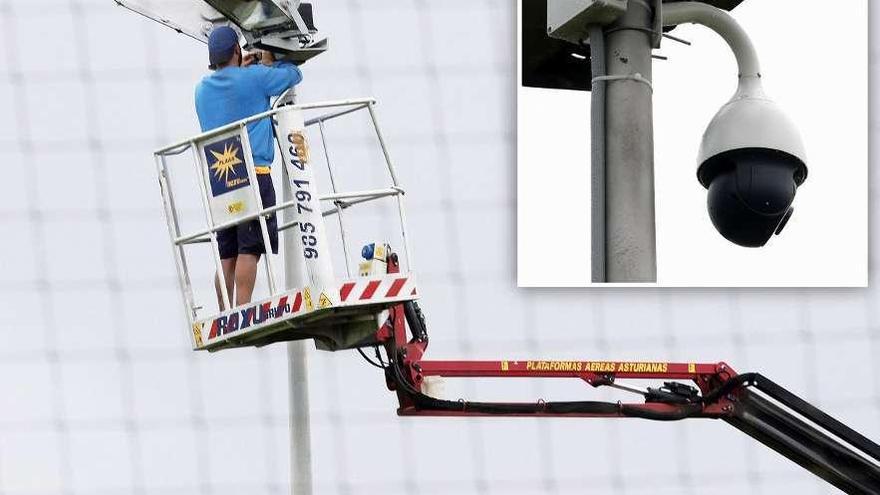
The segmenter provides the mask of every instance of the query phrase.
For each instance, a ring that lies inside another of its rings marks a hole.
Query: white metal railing
[[[339,100],[304,104],[288,105],[277,107],[241,120],[210,130],[156,150],[153,154],[166,156],[179,154],[185,151],[195,142],[218,136],[224,133],[271,116],[283,111],[298,110],[307,110],[340,107],[351,107],[347,111],[330,114],[306,121],[306,125],[309,126],[320,121],[326,121],[376,104],[376,100],[372,98],[360,98],[362,99]]]
[[[246,125],[263,119],[276,117],[285,112],[299,112],[330,109],[334,111],[303,120],[305,127],[317,126],[322,148],[330,179],[330,192],[317,196],[318,202],[331,202],[333,207],[321,211],[321,217],[336,216],[338,220],[347,276],[352,277],[350,251],[346,234],[345,210],[356,205],[390,197],[396,197],[404,259],[408,269],[412,271],[412,256],[407,242],[406,221],[403,200],[404,190],[399,183],[388,149],[378,124],[374,108],[376,101],[371,98],[354,99],[280,106],[158,149],[154,153],[169,233],[173,247],[179,283],[191,326],[196,321],[200,307],[195,301],[184,246],[198,243],[210,243],[217,273],[223,274],[216,234],[222,230],[258,219],[267,254],[270,246],[266,220],[271,215],[297,206],[297,200],[291,199],[266,208],[262,203]],[[325,123],[331,120],[367,109],[390,179],[390,187],[363,191],[338,191],[336,173],[327,144]],[[216,221],[209,198],[207,172],[200,151],[210,140],[224,137],[231,138],[240,137],[245,165],[249,181],[248,187],[257,206],[256,210],[227,221]],[[166,158],[182,154],[189,150],[193,153],[193,161],[197,171],[207,227],[191,232],[182,232],[171,182],[171,169]],[[268,254],[264,257],[269,291],[273,296],[279,288],[271,258]],[[232,305],[226,290],[222,290],[222,311],[231,309]],[[282,224],[279,220],[278,231],[282,232],[297,225],[297,221]]]

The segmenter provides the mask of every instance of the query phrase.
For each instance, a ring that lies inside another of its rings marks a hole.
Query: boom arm
[[[757,373],[738,374],[725,363],[684,363],[593,361],[432,361],[422,359],[429,343],[424,318],[414,301],[392,307],[386,321],[375,335],[375,343],[385,348],[388,363],[381,359],[389,389],[396,392],[399,400],[398,414],[404,416],[497,416],[638,418],[666,421],[700,418],[721,419],[849,494],[867,495],[880,493],[880,446],[769,379]],[[589,401],[549,402],[538,400],[530,403],[449,401],[433,397],[423,392],[425,378],[433,376],[468,378],[484,377],[553,378],[579,379],[594,387],[612,387],[641,395],[643,401],[630,403]],[[621,384],[617,380],[663,380],[662,387],[641,389]],[[399,268],[396,254],[390,253],[387,264],[389,273],[396,273]],[[408,341],[407,326],[411,337]]]

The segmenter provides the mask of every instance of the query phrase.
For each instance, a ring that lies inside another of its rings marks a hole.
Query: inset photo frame
[[[645,0],[617,2],[518,0],[517,133],[517,280],[520,287],[656,286],[669,287],[866,287],[868,270],[868,1],[843,0],[850,23],[827,23],[826,3],[814,0],[716,1],[697,6],[689,2],[661,2],[662,23],[643,13]]]

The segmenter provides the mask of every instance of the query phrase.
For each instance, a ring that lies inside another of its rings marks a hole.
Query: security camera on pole
[[[781,232],[792,215],[795,192],[807,177],[806,156],[802,140],[795,126],[763,92],[757,52],[748,36],[732,16],[718,7],[734,8],[740,1],[687,2],[652,0],[547,0],[547,35],[581,47],[590,45],[592,105],[592,282],[656,282],[656,256],[654,192],[652,49],[659,47],[664,29],[687,23],[701,24],[714,30],[727,42],[737,58],[739,83],[735,96],[717,113],[704,134],[698,157],[698,181],[708,189],[708,212],[713,225],[727,240],[744,247],[763,247],[773,235]]]

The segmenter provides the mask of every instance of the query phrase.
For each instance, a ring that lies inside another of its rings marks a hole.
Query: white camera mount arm
[[[734,18],[727,11],[699,2],[675,2],[663,5],[662,20],[664,26],[674,26],[691,23],[705,26],[716,32],[727,42],[734,54],[739,68],[739,88],[738,93],[743,92],[750,95],[762,94],[760,79],[761,71],[757,52],[751,40],[746,32]]]
[[[763,92],[762,76],[757,52],[748,34],[730,14],[722,10],[700,2],[674,2],[663,6],[663,25],[670,26],[691,23],[703,25],[715,31],[728,43],[736,58],[739,69],[739,79],[737,93],[718,113],[708,127],[703,137],[698,159],[700,165],[713,156],[727,151],[744,148],[762,148],[783,151],[806,163],[807,159],[804,145],[796,125],[785,114],[780,107]]]

